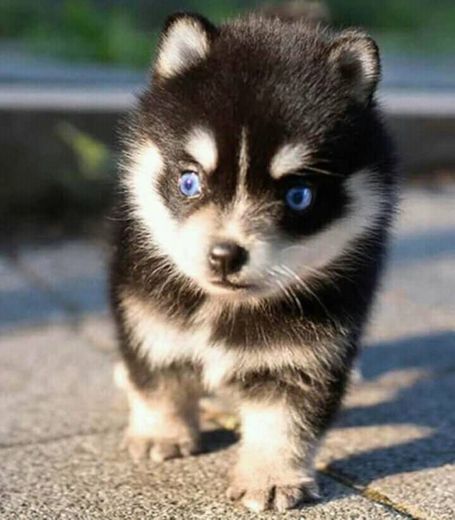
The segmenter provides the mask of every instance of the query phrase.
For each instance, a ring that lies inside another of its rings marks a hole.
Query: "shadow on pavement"
[[[447,255],[453,255],[455,252],[455,230],[452,228],[439,230],[433,229],[427,232],[413,234],[409,234],[396,238],[393,242],[392,252],[393,264],[396,265],[409,264],[409,262],[421,262],[425,260],[437,257],[443,257]]]
[[[201,436],[202,453],[210,453],[222,450],[227,448],[238,441],[238,437],[235,432],[226,429],[219,428],[214,430],[202,431]]]
[[[432,334],[406,337],[389,342],[379,343],[369,346],[362,352],[360,358],[363,378],[367,380],[373,380],[388,372],[393,371],[418,368],[423,369],[431,375],[449,370],[455,370],[455,332],[450,330]]]
[[[392,380],[395,371],[397,378],[403,378],[404,387],[399,388],[393,398],[370,406],[356,406],[346,409],[339,419],[336,426],[340,428],[378,427],[378,435],[382,435],[379,426],[397,426],[416,427],[425,433],[423,437],[406,442],[356,453],[332,462],[329,466],[348,475],[365,485],[377,479],[396,474],[440,467],[455,462],[455,409],[452,402],[455,391],[455,374],[455,332],[448,331],[432,335],[411,337],[367,348],[362,357],[362,372],[366,384],[381,384],[381,377],[387,377],[387,385]],[[405,370],[416,369],[420,375],[406,386]]]

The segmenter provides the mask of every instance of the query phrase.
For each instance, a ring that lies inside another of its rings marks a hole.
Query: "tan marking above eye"
[[[185,151],[193,158],[195,162],[202,166],[206,173],[210,173],[216,169],[218,161],[218,152],[215,138],[213,132],[208,129],[200,127],[196,127],[189,134],[185,147]]]
[[[274,179],[278,179],[284,176],[295,172],[304,169],[305,165],[308,164],[311,157],[311,152],[305,144],[301,143],[289,143],[280,147],[272,159],[270,166],[270,174]]]

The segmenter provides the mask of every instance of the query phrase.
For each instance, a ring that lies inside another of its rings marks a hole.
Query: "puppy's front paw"
[[[155,462],[162,462],[174,458],[189,456],[198,453],[200,448],[198,438],[166,439],[156,439],[149,437],[143,437],[131,434],[127,432],[122,443],[122,447],[128,450],[130,455],[135,462],[149,458]]]
[[[294,508],[305,502],[309,502],[319,499],[316,483],[307,481],[297,486],[293,484],[291,485],[279,484],[255,485],[253,479],[248,479],[248,483],[238,479],[234,479],[227,491],[228,497],[232,500],[239,500],[245,507],[254,512],[262,512],[267,510],[282,511]]]

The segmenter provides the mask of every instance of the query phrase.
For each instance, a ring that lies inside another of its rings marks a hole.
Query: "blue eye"
[[[190,198],[193,197],[197,197],[201,192],[201,185],[199,177],[197,173],[192,171],[185,171],[181,176],[179,182],[179,186],[181,193],[185,196]]]
[[[297,211],[301,211],[307,209],[311,204],[313,200],[313,193],[312,189],[308,186],[303,185],[301,186],[297,186],[289,189],[286,194],[286,202],[289,207],[293,210]]]

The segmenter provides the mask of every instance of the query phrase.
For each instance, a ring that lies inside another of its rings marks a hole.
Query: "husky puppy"
[[[119,336],[130,415],[125,441],[133,457],[147,456],[156,461],[192,454],[199,448],[198,399],[202,391],[230,390],[238,399],[242,426],[238,460],[233,470],[228,495],[255,511],[288,509],[316,496],[313,460],[319,440],[339,407],[381,272],[395,200],[394,164],[390,144],[374,99],[380,71],[377,46],[365,33],[351,30],[339,33],[300,22],[290,23],[254,15],[216,27],[199,15],[179,14],[170,17],[162,34],[153,71],[153,81],[140,98],[125,141],[111,275],[112,303]]]

